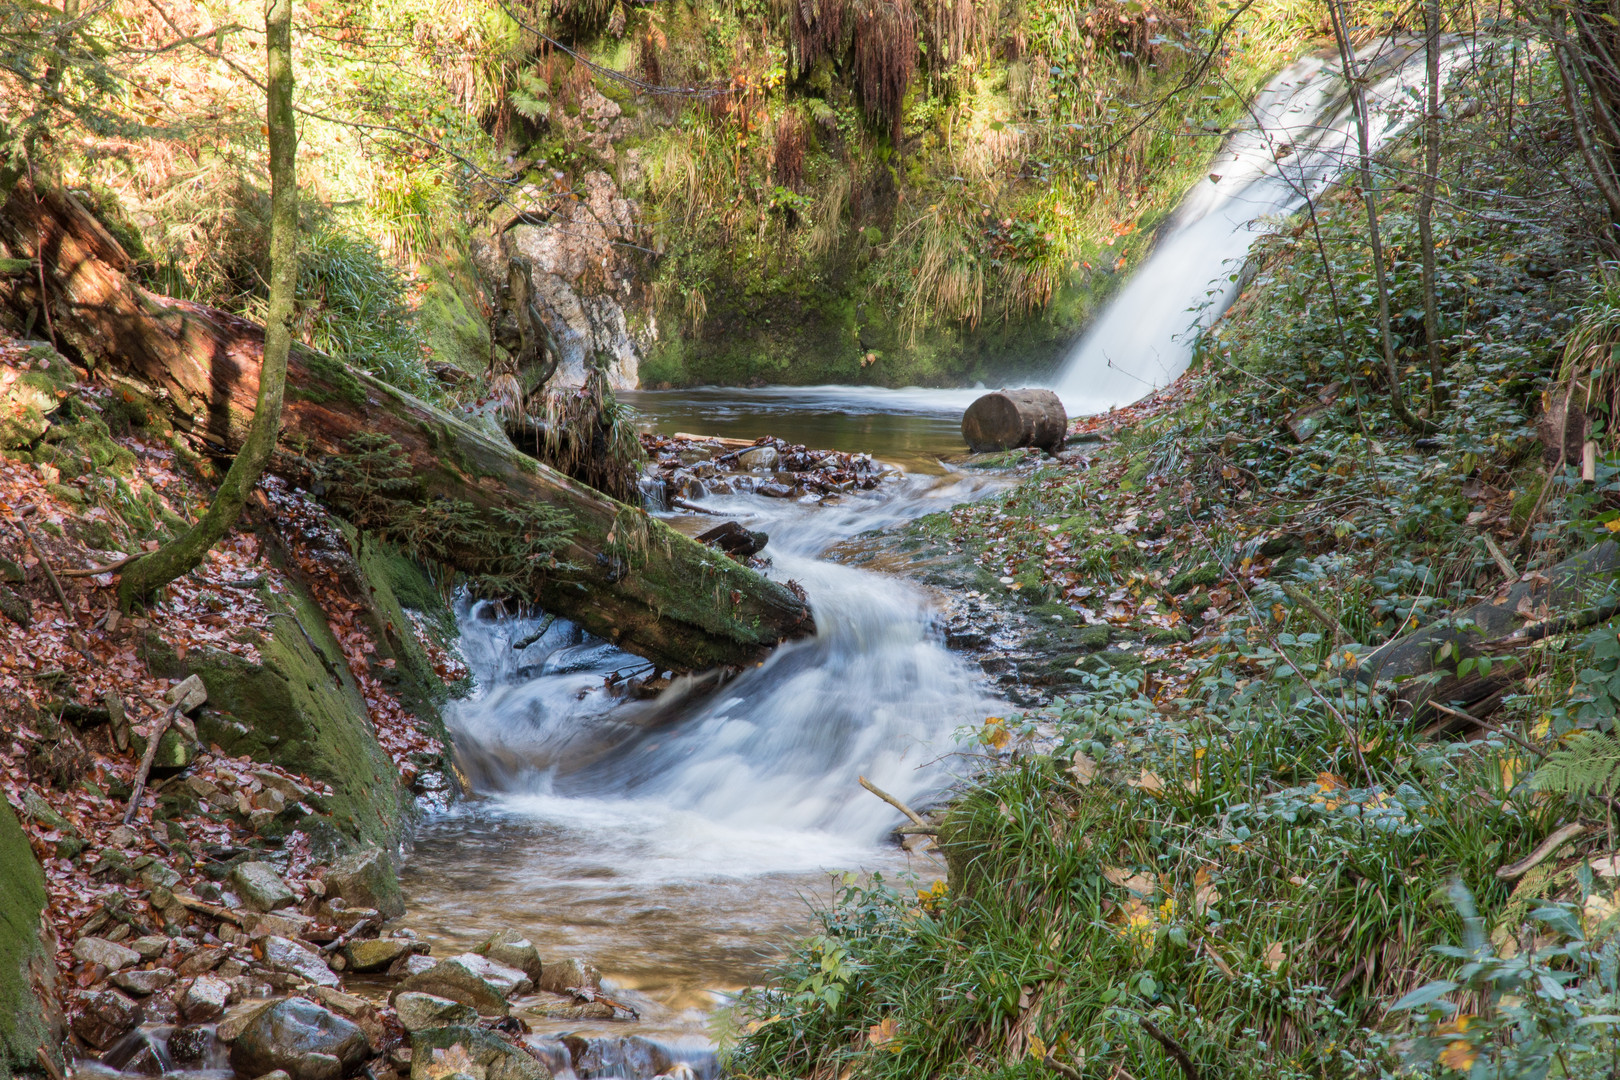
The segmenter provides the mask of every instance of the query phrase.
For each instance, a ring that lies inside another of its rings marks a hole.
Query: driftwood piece
[[[545,504],[567,512],[572,535],[554,565],[534,563],[513,592],[667,669],[682,671],[752,662],[772,645],[814,630],[808,606],[790,590],[698,544],[645,513],[592,490],[519,452],[511,443],[309,348],[293,346],[281,441],[308,462],[344,455],[357,435],[387,436],[409,462],[410,489],[395,496],[403,507],[450,499],[473,508],[488,526],[479,536],[453,537],[444,561],[472,574],[530,541],[521,524],[506,522],[497,512]],[[166,405],[176,425],[228,453],[239,447],[252,417],[263,347],[263,328],[234,315],[143,290],[129,276],[135,270],[127,255],[83,207],[60,191],[41,191],[39,202],[23,182],[0,211],[0,234],[13,250],[39,254],[59,335],[86,363],[146,388]],[[0,300],[21,313],[40,307],[38,288],[24,279],[15,285],[0,281]],[[329,492],[328,501],[342,514],[360,511]],[[271,470],[288,472],[290,455],[278,454]]]
[[[1042,389],[1018,389],[998,391],[983,395],[969,406],[962,418],[963,439],[974,452],[998,451],[1034,446],[1054,453],[1063,447],[1066,436],[1068,418],[1060,399],[1053,391]]]

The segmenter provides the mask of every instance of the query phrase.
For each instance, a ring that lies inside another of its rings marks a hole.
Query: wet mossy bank
[[[0,798],[0,1080],[16,1076],[45,1076],[42,1051],[57,1070],[63,1065],[60,1050],[62,1018],[52,990],[55,969],[52,946],[42,917],[46,896],[42,870],[10,804]]]

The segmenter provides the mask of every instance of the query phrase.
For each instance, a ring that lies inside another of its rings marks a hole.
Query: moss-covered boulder
[[[442,258],[431,261],[425,268],[426,285],[416,311],[417,325],[435,359],[450,363],[470,373],[481,373],[489,364],[491,331],[476,302],[477,289],[470,261],[452,250]]]
[[[245,755],[330,784],[333,795],[312,800],[317,813],[299,823],[301,828],[334,849],[360,844],[395,846],[415,801],[402,785],[395,765],[378,742],[362,694],[319,607],[305,589],[295,586],[284,596],[263,591],[261,598],[275,612],[271,634],[253,639],[259,654],[258,664],[220,650],[192,650],[182,660],[161,641],[149,637],[144,651],[154,671],[172,677],[196,673],[208,689],[208,702],[196,720],[199,740],[233,755]]]
[[[29,445],[45,433],[51,424],[49,418],[72,391],[76,381],[75,373],[67,362],[47,346],[34,346],[25,355],[26,369],[0,365],[0,450],[15,450]]]
[[[0,1080],[9,1080],[13,1076],[44,1076],[40,1056],[42,1047],[60,1075],[63,1063],[60,1047],[63,1034],[62,1015],[55,999],[53,941],[41,917],[47,900],[43,875],[12,806],[0,798]]]

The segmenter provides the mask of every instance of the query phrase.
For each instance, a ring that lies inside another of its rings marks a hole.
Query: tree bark
[[[355,435],[384,435],[398,445],[409,466],[409,487],[396,496],[406,506],[450,498],[473,506],[486,526],[480,536],[446,536],[444,561],[472,574],[533,539],[497,512],[543,504],[566,511],[573,531],[555,567],[535,566],[515,590],[536,604],[664,667],[681,671],[755,661],[773,644],[814,630],[809,609],[796,593],[679,534],[647,514],[580,485],[462,420],[296,342],[289,354],[282,443],[302,455],[277,454],[270,470],[298,478],[301,464],[350,451]],[[70,195],[43,190],[37,209],[32,189],[23,182],[0,210],[0,234],[18,251],[37,253],[45,270],[53,313],[67,346],[110,381],[128,380],[165,401],[175,424],[228,453],[241,447],[252,418],[264,349],[264,330],[247,320],[208,307],[147,292],[128,279],[134,268],[125,252]],[[41,302],[32,277],[0,280],[0,298],[24,313]],[[328,497],[339,513],[358,509]]]
[[[1440,0],[1427,0],[1425,10],[1426,93],[1424,127],[1425,169],[1418,211],[1423,280],[1425,338],[1431,383],[1431,403],[1434,415],[1438,416],[1445,400],[1440,342],[1436,272],[1436,259],[1432,220],[1439,168],[1441,131],[1439,110],[1440,80],[1439,60],[1440,52],[1441,18]]]
[[[974,452],[997,451],[1023,447],[1036,447],[1054,452],[1062,448],[1067,435],[1067,415],[1059,398],[1051,390],[1022,389],[991,392],[976,399],[963,414],[962,431],[964,440]]]
[[[123,569],[120,578],[118,598],[125,611],[148,598],[153,592],[198,566],[209,550],[233,528],[276,449],[284,398],[297,272],[298,195],[296,173],[296,128],[293,107],[293,79],[291,55],[291,0],[265,0],[267,72],[266,105],[271,183],[270,289],[259,383],[250,427],[205,515],[187,532]]]

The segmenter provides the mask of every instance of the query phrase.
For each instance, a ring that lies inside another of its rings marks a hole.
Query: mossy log
[[[572,533],[551,564],[535,565],[513,589],[528,600],[666,668],[683,671],[750,662],[776,643],[814,630],[808,606],[795,592],[697,543],[645,513],[588,488],[519,452],[511,443],[312,349],[295,345],[290,356],[281,446],[271,471],[284,472],[351,451],[357,436],[383,436],[395,443],[408,463],[409,485],[391,496],[414,504],[447,499],[473,508],[487,526],[464,536],[438,537],[436,547],[453,566],[474,573],[534,544],[521,521],[497,513],[543,504],[566,513]],[[0,210],[0,235],[13,251],[42,259],[55,332],[86,363],[112,379],[131,378],[164,400],[176,424],[228,454],[240,446],[251,421],[263,348],[263,327],[229,313],[149,292],[133,282],[134,263],[78,201],[59,191],[40,190],[39,202],[23,182]],[[0,298],[20,314],[39,307],[37,285],[27,278],[0,284]],[[339,513],[357,510],[336,500]]]

